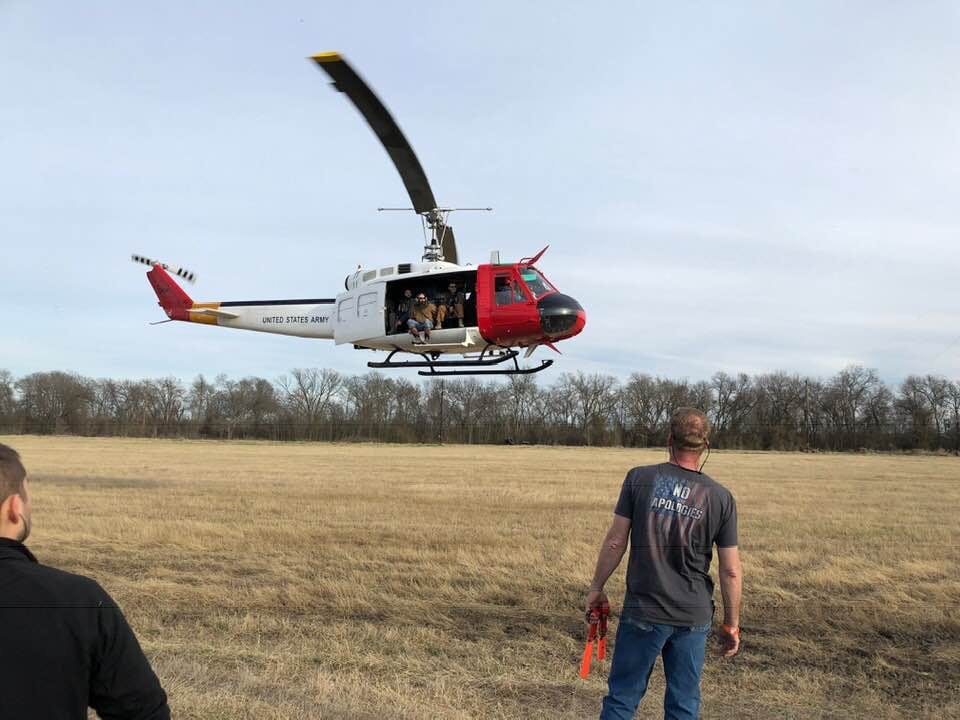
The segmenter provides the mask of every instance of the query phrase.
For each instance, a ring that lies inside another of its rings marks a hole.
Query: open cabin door
[[[385,307],[385,282],[377,282],[337,295],[333,317],[335,344],[354,343],[384,336],[386,328]]]

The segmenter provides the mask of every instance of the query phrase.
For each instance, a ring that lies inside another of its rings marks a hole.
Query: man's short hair
[[[10,496],[18,494],[25,499],[25,488],[24,484],[26,472],[19,455],[13,448],[0,443],[0,503],[4,502]]]
[[[709,420],[703,412],[695,408],[689,407],[683,407],[677,409],[672,415],[670,423],[670,431],[673,438],[673,446],[679,450],[695,452],[702,452],[706,447],[709,439],[710,427]]]

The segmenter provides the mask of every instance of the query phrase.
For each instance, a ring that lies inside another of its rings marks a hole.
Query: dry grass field
[[[6,437],[23,454],[34,485],[34,533],[29,544],[43,562],[95,577],[120,601],[168,692],[176,719],[439,718],[594,718],[606,684],[603,671],[582,682],[575,672],[584,637],[580,605],[623,475],[630,466],[664,460],[665,452],[570,448],[289,444]],[[743,653],[730,662],[709,655],[703,679],[704,718],[960,718],[960,458],[714,452],[706,468],[738,497],[745,582]],[[660,717],[662,674],[656,672],[639,717]],[[617,606],[623,587],[623,564],[607,588]]]

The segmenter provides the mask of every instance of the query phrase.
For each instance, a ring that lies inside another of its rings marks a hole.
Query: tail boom
[[[159,303],[169,319],[211,325],[278,334],[327,339],[333,339],[333,326],[331,320],[335,299],[274,300],[266,301],[195,302],[189,296],[160,265],[156,264],[146,275],[158,298]]]

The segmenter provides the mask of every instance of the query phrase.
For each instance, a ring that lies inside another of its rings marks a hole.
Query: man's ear
[[[15,493],[7,498],[0,506],[0,519],[5,520],[10,523],[17,524],[24,510],[23,504],[23,500],[20,495]]]

